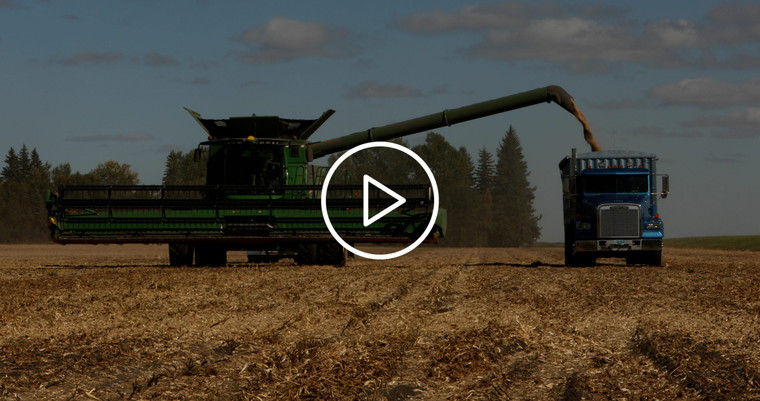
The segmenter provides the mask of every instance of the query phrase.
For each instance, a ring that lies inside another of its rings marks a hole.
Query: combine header
[[[230,250],[256,251],[261,258],[293,257],[300,264],[345,264],[346,252],[331,236],[324,222],[320,208],[320,197],[327,197],[329,217],[336,231],[349,243],[412,243],[433,217],[437,225],[427,240],[433,242],[445,234],[446,222],[445,210],[431,217],[433,201],[430,185],[386,185],[407,200],[403,206],[368,226],[362,224],[362,185],[330,185],[328,193],[322,193],[322,184],[328,169],[310,163],[315,159],[371,141],[384,141],[541,103],[553,101],[575,115],[577,111],[570,95],[558,86],[550,86],[383,126],[321,142],[311,142],[307,139],[335,112],[330,109],[314,120],[287,119],[276,117],[241,117],[225,119],[204,119],[197,113],[187,110],[208,133],[208,140],[199,144],[196,161],[201,159],[201,146],[208,148],[206,186],[61,186],[46,199],[52,238],[59,243],[168,243],[171,266],[218,266],[226,263],[226,252]],[[379,211],[392,204],[395,199],[379,197],[371,205]]]

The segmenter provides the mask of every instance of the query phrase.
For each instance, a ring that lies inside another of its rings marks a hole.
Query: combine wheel
[[[296,260],[297,264],[302,265],[312,265],[317,264],[318,252],[318,247],[316,243],[302,243],[297,246],[297,251]]]
[[[317,264],[326,265],[332,265],[341,267],[346,265],[347,250],[337,243],[322,244],[318,248],[318,253]]]
[[[191,244],[183,243],[169,243],[169,254],[170,266],[176,267],[185,266],[191,266],[193,262],[193,255],[194,249]]]
[[[195,253],[195,262],[198,267],[210,266],[214,267],[226,265],[226,250],[222,246],[205,244],[196,246]]]

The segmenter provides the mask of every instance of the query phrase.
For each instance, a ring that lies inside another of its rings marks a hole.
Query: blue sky
[[[322,140],[393,122],[549,85],[560,85],[575,97],[603,148],[655,152],[660,157],[659,172],[670,174],[672,195],[659,205],[669,236],[760,234],[760,156],[760,2],[680,1],[599,2],[461,1],[171,1],[167,0],[75,1],[0,0],[0,130],[0,152],[26,144],[54,165],[66,162],[82,173],[109,159],[130,164],[145,184],[159,184],[168,150],[192,150],[205,134],[181,107],[188,107],[209,118],[255,114],[314,119],[329,107],[338,111],[311,139]],[[542,215],[543,241],[562,240],[560,180],[556,163],[574,147],[586,152],[581,127],[570,114],[555,105],[540,105],[439,130],[454,146],[466,146],[473,158],[483,146],[493,151],[510,124],[517,130],[536,191],[535,209]],[[412,145],[424,142],[424,133],[406,138]]]

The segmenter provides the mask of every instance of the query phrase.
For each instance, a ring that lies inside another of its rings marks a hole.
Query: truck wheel
[[[565,258],[565,265],[569,267],[573,267],[577,265],[577,263],[576,258],[574,254],[574,250],[572,244],[565,242],[565,250],[564,254]]]
[[[222,266],[226,265],[226,249],[217,245],[197,245],[195,251],[195,260],[196,266],[203,267],[207,266],[212,267]]]
[[[659,267],[662,266],[662,251],[648,251],[646,257],[646,264],[653,266]]]
[[[169,243],[169,254],[170,266],[176,267],[185,266],[191,266],[193,262],[193,255],[194,249],[191,244],[183,243]]]

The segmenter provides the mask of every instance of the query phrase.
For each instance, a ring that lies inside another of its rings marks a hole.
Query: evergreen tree
[[[19,174],[18,170],[19,168],[19,160],[14,149],[11,147],[6,156],[5,161],[5,165],[2,170],[2,181],[7,182],[14,181],[18,178]]]
[[[0,224],[3,228],[0,232],[0,242],[32,242],[46,239],[47,230],[44,224],[46,213],[44,203],[46,190],[50,187],[50,165],[41,161],[35,148],[30,153],[27,147],[23,145],[18,155],[11,147],[5,160],[6,164],[2,170],[2,186],[0,186]]]
[[[490,152],[489,153],[485,147],[479,150],[477,166],[474,173],[473,182],[474,187],[477,191],[482,193],[492,188],[495,180],[495,173],[493,157]]]
[[[494,160],[492,155],[485,147],[479,151],[477,165],[474,172],[473,181],[473,188],[477,191],[475,204],[472,207],[477,211],[474,217],[478,227],[480,228],[477,233],[477,244],[481,246],[486,246],[490,243],[489,238],[490,234],[493,230],[493,200],[492,191],[496,181]]]
[[[540,228],[538,224],[540,217],[535,215],[533,204],[535,187],[531,187],[528,181],[529,173],[516,132],[511,125],[497,150],[496,178],[493,190],[493,203],[498,206],[493,211],[493,224],[489,239],[492,246],[518,246],[534,244],[540,235]]]
[[[416,146],[412,149],[428,164],[435,177],[438,185],[440,200],[440,207],[446,209],[448,224],[446,236],[444,243],[448,245],[459,246],[470,246],[477,245],[479,228],[475,216],[476,211],[473,206],[475,202],[475,195],[472,185],[473,164],[470,156],[465,147],[455,148],[440,134],[430,132],[427,136],[424,144]]]

